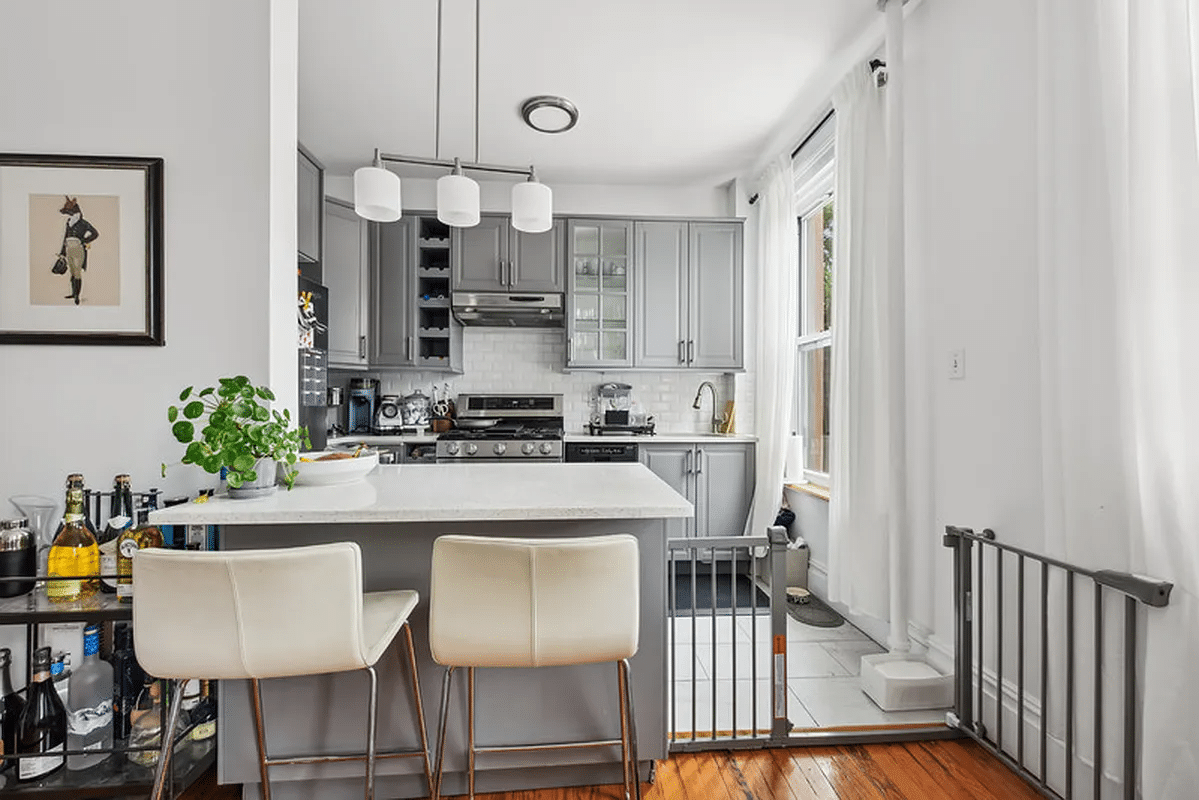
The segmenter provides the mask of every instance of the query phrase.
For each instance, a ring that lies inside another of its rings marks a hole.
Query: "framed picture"
[[[156,158],[0,153],[0,343],[163,346],[163,159]]]

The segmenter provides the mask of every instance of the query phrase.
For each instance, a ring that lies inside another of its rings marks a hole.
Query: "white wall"
[[[0,34],[1,151],[159,156],[165,160],[165,348],[0,345],[0,443],[0,498],[19,493],[42,493],[60,500],[68,471],[82,471],[89,485],[107,489],[115,472],[130,472],[136,489],[157,485],[172,493],[216,482],[194,468],[177,468],[161,479],[158,464],[177,461],[183,450],[171,437],[164,410],[183,387],[238,373],[294,385],[294,346],[289,350],[291,371],[272,372],[268,319],[272,316],[269,274],[280,247],[294,252],[294,209],[289,234],[276,228],[271,242],[271,9],[289,5],[217,0],[201,3],[124,0],[120,5],[64,0],[57,2],[7,2]],[[279,171],[280,196],[294,195],[294,154],[290,176]],[[294,308],[286,314],[288,327],[294,326]],[[3,517],[15,511],[3,504]]]

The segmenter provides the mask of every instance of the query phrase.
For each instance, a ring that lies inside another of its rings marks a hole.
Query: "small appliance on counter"
[[[373,432],[377,434],[400,433],[405,426],[402,413],[401,398],[397,395],[383,395],[379,399],[373,424]]]
[[[654,421],[652,416],[646,414],[640,404],[631,398],[632,388],[629,384],[609,382],[596,385],[591,401],[591,412],[587,428],[590,435],[601,435],[605,433],[653,435],[654,431]]]
[[[347,425],[347,434],[370,434],[375,424],[376,408],[378,400],[379,380],[375,378],[355,377],[350,380],[348,396]]]

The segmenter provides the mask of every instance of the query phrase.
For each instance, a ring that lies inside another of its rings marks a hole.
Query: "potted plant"
[[[296,472],[293,466],[301,449],[309,446],[306,428],[292,426],[290,411],[286,409],[281,413],[268,407],[276,396],[267,386],[254,386],[246,376],[220,378],[216,387],[210,386],[195,392],[191,385],[179,394],[179,405],[168,406],[168,417],[175,438],[187,448],[180,462],[197,465],[213,475],[226,468],[231,497],[261,496],[274,490],[278,467],[288,488],[293,488]]]

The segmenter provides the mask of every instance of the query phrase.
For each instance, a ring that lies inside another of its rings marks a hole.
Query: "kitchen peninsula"
[[[427,623],[428,575],[433,539],[447,533],[542,537],[631,533],[639,539],[641,562],[640,649],[631,662],[642,779],[653,760],[666,757],[666,697],[665,564],[668,521],[693,516],[693,505],[641,464],[475,463],[410,466],[381,465],[362,481],[338,486],[298,486],[261,499],[231,500],[222,497],[154,512],[156,524],[220,524],[222,549],[270,548],[335,541],[357,541],[363,553],[363,588],[367,591],[409,587],[418,591],[423,601],[411,618],[427,726],[434,740],[443,670],[429,656]],[[573,667],[480,670],[477,677],[477,742],[486,745],[541,743],[620,736],[615,667],[608,664]],[[263,682],[269,753],[362,751],[365,745],[365,676],[355,672]],[[618,747],[512,753],[478,760],[477,789],[484,791],[621,782]],[[248,687],[242,682],[222,682],[218,734],[218,780],[245,784],[245,797],[260,796]],[[360,762],[282,767],[272,771],[272,795],[281,798],[345,798],[361,796]],[[379,752],[418,746],[405,675],[394,656],[379,661],[380,688]],[[450,707],[443,794],[465,792],[465,681],[456,681]],[[376,787],[378,796],[419,797],[427,794],[419,759],[383,759],[378,762]]]

